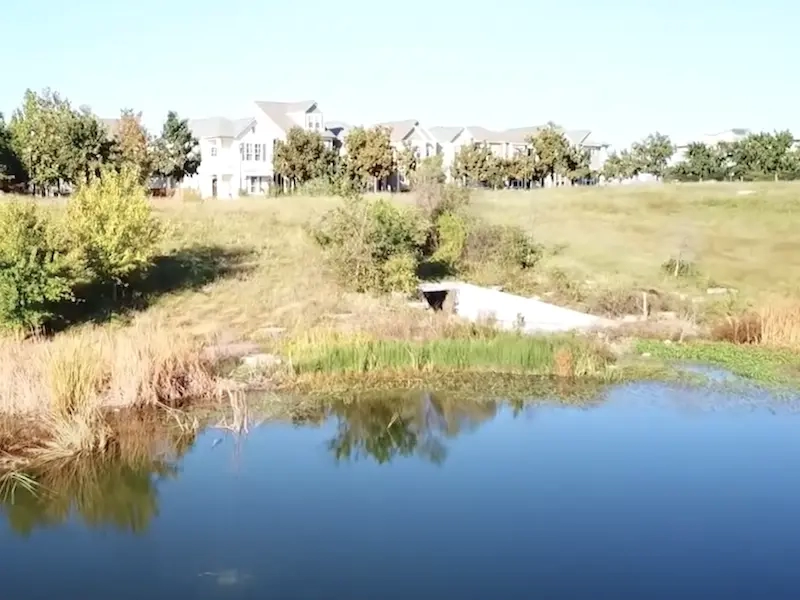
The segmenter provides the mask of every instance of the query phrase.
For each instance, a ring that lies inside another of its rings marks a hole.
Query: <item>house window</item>
[[[212,146],[210,150],[210,154],[212,157],[216,157],[217,155],[217,148],[216,146]]]
[[[255,161],[260,162],[261,158],[262,144],[255,144],[255,153],[254,157]]]
[[[253,144],[249,143],[245,143],[245,156],[244,160],[247,161],[252,161],[253,159]]]
[[[243,162],[244,160],[245,152],[244,145],[245,144],[241,144],[239,145],[240,153],[240,157]]]
[[[251,134],[252,133],[254,134],[256,129],[255,126],[256,125],[252,126],[251,130]]]
[[[264,186],[267,182],[267,178],[260,176],[252,176],[247,178],[248,184],[248,192],[253,194],[258,193],[262,193],[264,190]]]

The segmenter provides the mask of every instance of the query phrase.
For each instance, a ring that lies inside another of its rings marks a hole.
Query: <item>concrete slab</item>
[[[454,311],[458,316],[473,322],[492,319],[498,327],[505,329],[519,329],[527,333],[560,332],[595,329],[615,325],[614,321],[547,303],[537,299],[528,298],[494,289],[458,281],[427,282],[420,285],[419,289],[427,297],[438,296],[444,291],[449,296],[454,293]]]

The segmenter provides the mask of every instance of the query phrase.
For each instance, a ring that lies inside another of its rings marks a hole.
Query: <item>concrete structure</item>
[[[594,329],[615,325],[610,320],[550,304],[545,302],[463,282],[439,282],[420,284],[420,291],[434,308],[440,308],[445,296],[454,295],[454,311],[458,316],[473,322],[492,319],[499,328],[510,330],[519,329],[526,333],[562,332]]]

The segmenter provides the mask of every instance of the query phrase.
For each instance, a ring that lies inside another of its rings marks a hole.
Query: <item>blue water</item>
[[[527,405],[457,403],[435,395],[331,407],[332,415],[318,423],[262,425],[239,440],[216,429],[201,433],[183,456],[163,461],[156,476],[149,466],[121,466],[100,483],[90,478],[74,492],[53,491],[35,501],[18,488],[15,500],[5,497],[0,535],[1,599],[181,599],[185,598],[332,599],[643,599],[710,598],[771,600],[800,598],[800,399],[735,396],[732,391],[716,392],[640,384],[618,387],[585,406],[540,401]]]

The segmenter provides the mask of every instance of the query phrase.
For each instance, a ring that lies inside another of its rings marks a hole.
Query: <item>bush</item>
[[[432,256],[432,261],[442,264],[448,267],[450,271],[455,271],[460,267],[464,254],[469,233],[470,224],[465,217],[457,213],[444,212],[437,219],[435,223],[435,249]]]
[[[470,203],[470,189],[450,184],[442,184],[438,182],[432,182],[416,190],[417,205],[433,223],[444,213],[461,214]]]
[[[542,259],[543,249],[541,245],[535,243],[532,238],[525,230],[518,226],[486,225],[476,225],[467,236],[465,252],[467,260],[473,263],[494,263],[506,268],[513,268],[528,269],[533,267]]]
[[[67,229],[71,242],[79,253],[87,268],[90,276],[101,281],[121,285],[133,274],[150,266],[156,252],[156,246],[161,234],[160,225],[153,216],[146,189],[138,182],[136,171],[125,169],[121,173],[107,168],[102,175],[79,187],[75,195],[69,200],[67,208]]]
[[[55,303],[71,297],[74,280],[74,262],[61,244],[51,223],[33,202],[12,201],[0,205],[0,324],[12,328],[32,330],[40,328],[53,316],[51,309]]]
[[[355,291],[408,291],[409,279],[405,276],[398,278],[399,272],[409,272],[411,263],[415,273],[427,236],[428,228],[425,222],[416,211],[396,206],[385,200],[368,201],[362,198],[346,199],[343,205],[325,214],[321,222],[311,229],[311,233],[315,240],[325,251],[328,262],[344,286]]]

